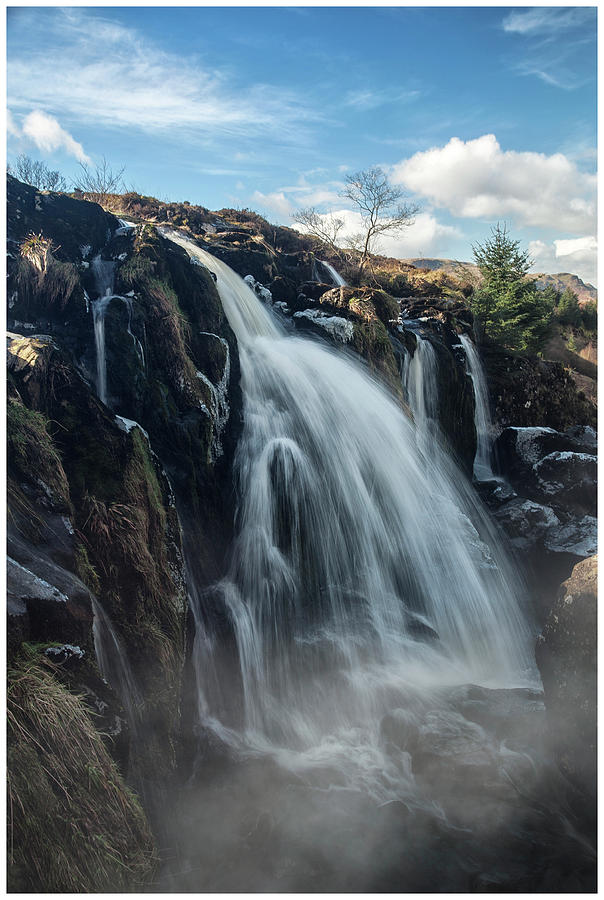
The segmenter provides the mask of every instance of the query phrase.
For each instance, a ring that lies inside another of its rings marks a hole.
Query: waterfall
[[[139,710],[141,703],[141,695],[128,661],[127,656],[117,636],[109,618],[97,600],[92,596],[93,622],[93,637],[96,658],[102,675],[115,691],[123,704],[131,730],[136,736],[139,717]]]
[[[342,277],[335,269],[334,267],[327,262],[319,259],[320,265],[324,267],[328,273],[332,282],[336,286],[345,286],[348,284]]]
[[[493,439],[493,427],[490,412],[490,402],[485,373],[477,350],[474,344],[468,336],[460,335],[460,341],[466,354],[467,372],[472,379],[475,401],[475,426],[477,437],[477,447],[473,469],[475,479],[479,481],[492,480],[496,477],[493,473],[491,465],[491,450]]]
[[[143,368],[145,367],[145,359],[142,344],[131,329],[133,306],[132,298],[119,295],[113,293],[116,262],[112,260],[103,260],[99,253],[92,261],[92,269],[99,298],[91,303],[93,318],[96,358],[97,393],[100,400],[107,405],[108,401],[107,388],[107,376],[105,334],[105,315],[110,302],[115,299],[123,302],[127,309],[127,332],[132,339],[134,347]]]
[[[113,260],[103,260],[100,253],[91,261],[91,268],[99,298],[112,294],[113,290],[116,262]]]
[[[127,326],[127,332],[133,341],[133,345],[141,363],[142,368],[145,369],[145,360],[144,351],[141,342],[131,330],[133,307],[133,302],[131,297],[126,297],[118,295],[114,295],[109,299],[116,299],[122,301],[126,306],[128,315]]]
[[[412,412],[415,425],[417,445],[424,454],[430,454],[435,442],[442,440],[438,418],[438,364],[436,354],[429,340],[417,336],[417,344],[413,357],[407,352],[404,359],[402,378],[405,398]]]
[[[531,631],[522,611],[522,588],[471,485],[436,443],[427,457],[417,447],[415,427],[390,396],[357,362],[315,341],[286,333],[237,274],[179,232],[161,230],[215,273],[223,307],[239,343],[244,404],[244,430],[236,458],[239,498],[237,536],[227,577],[217,587],[237,644],[243,715],[225,713],[233,673],[209,674],[219,663],[212,634],[198,635],[200,704],[207,723],[218,721],[234,743],[274,755],[283,764],[298,770],[329,762],[342,770],[347,784],[361,786],[383,799],[399,795],[405,776],[394,786],[383,774],[389,770],[378,745],[380,721],[394,707],[404,707],[414,692],[470,682],[497,687],[535,684]]]
[[[105,337],[105,314],[112,296],[108,295],[99,298],[91,303],[92,308],[96,354],[97,392],[99,399],[105,404],[107,404],[107,391]]]

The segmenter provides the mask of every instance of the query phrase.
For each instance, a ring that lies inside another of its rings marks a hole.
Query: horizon
[[[72,180],[81,162],[98,163],[103,155],[114,168],[125,166],[125,185],[142,194],[214,208],[252,208],[275,224],[292,225],[292,214],[302,206],[316,206],[320,213],[337,212],[354,232],[356,216],[339,195],[348,173],[379,165],[420,209],[414,224],[397,236],[384,238],[376,252],[401,258],[472,260],[472,244],[484,242],[496,221],[504,221],[534,259],[533,272],[571,273],[596,286],[596,7],[411,8],[280,7],[232,8],[203,7],[7,8],[8,104],[8,161],[23,153],[43,160]]]

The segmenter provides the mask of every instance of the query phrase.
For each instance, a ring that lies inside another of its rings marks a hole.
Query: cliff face
[[[594,789],[597,769],[597,555],[578,563],[573,569],[570,577],[562,584],[537,644],[537,660],[543,681],[550,733],[554,754],[562,770],[579,791],[578,807],[581,813],[588,816],[591,825],[595,830],[596,814],[596,797]]]
[[[11,858],[13,890],[128,890],[152,878],[154,852],[149,824],[126,784],[139,790],[154,828],[160,819],[162,799],[182,760],[190,761],[195,716],[190,654],[193,624],[186,600],[194,593],[206,620],[216,616],[208,588],[225,573],[234,529],[236,501],[232,470],[242,422],[238,345],[223,311],[212,274],[149,224],[126,225],[94,204],[57,194],[41,193],[8,177],[8,406],[9,692],[15,704],[9,739],[9,766],[16,817],[11,825],[18,848]],[[288,329],[296,329],[363,359],[370,372],[405,405],[404,373],[424,339],[434,352],[439,427],[462,467],[471,475],[476,446],[474,391],[458,336],[471,333],[472,319],[460,293],[445,285],[432,297],[424,286],[402,300],[377,287],[336,287],[317,280],[317,260],[305,242],[283,229],[252,231],[202,210],[195,219],[204,247],[231,266],[274,310]],[[591,424],[590,411],[561,367],[487,348],[483,354],[497,427],[547,424],[557,429]],[[101,773],[117,790],[92,792],[100,821],[88,832],[83,824],[70,843],[60,831],[45,849],[45,860],[67,847],[50,881],[32,860],[38,830],[53,831],[54,819],[68,816],[65,793],[84,777],[86,742],[94,748],[92,781]],[[109,849],[126,863],[113,878],[97,837],[126,829],[132,841]],[[75,738],[67,772],[59,765],[66,734],[47,716],[46,696],[70,725]],[[228,644],[229,623],[218,623]]]
[[[241,421],[237,345],[225,319],[211,276],[151,229],[140,228],[135,236],[97,206],[60,195],[42,194],[9,178],[9,487],[9,648],[15,661],[30,647],[38,663],[58,662],[43,678],[54,682],[70,672],[62,691],[85,692],[76,716],[83,732],[92,729],[129,781],[145,793],[148,809],[156,808],[176,766],[181,730],[182,673],[186,655],[187,589],[179,514],[187,524],[198,583],[202,588],[220,575],[232,530],[233,506],[230,469]],[[114,270],[116,298],[108,301],[104,315],[107,405],[98,399],[98,364],[94,314],[99,260]],[[15,863],[14,890],[37,889],[26,871],[27,847],[36,845],[27,817],[18,825],[23,863]],[[37,732],[15,732],[11,761],[29,753],[33,767],[45,765]],[[136,880],[151,877],[152,865],[105,879],[106,889],[128,889]],[[93,890],[84,873],[79,882],[58,870],[54,890]],[[149,831],[141,811],[143,832],[133,831],[134,851],[150,855]],[[16,802],[32,803],[24,782],[14,768]],[[46,829],[52,829],[52,805],[35,813]],[[67,854],[88,854],[88,844],[76,841]],[[43,715],[36,726],[42,733],[47,726]],[[34,228],[44,243],[30,241]],[[37,890],[48,888],[41,874]]]

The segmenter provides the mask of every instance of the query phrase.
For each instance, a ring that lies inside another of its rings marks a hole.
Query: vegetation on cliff
[[[57,677],[59,667],[51,662],[41,648],[23,644],[21,651],[9,664],[7,699],[8,733],[8,889],[12,892],[52,892],[71,893],[143,890],[150,880],[156,867],[157,857],[149,826],[139,802],[127,786],[81,698],[67,689]]]

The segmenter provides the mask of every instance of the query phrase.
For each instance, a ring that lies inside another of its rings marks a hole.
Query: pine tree
[[[570,325],[574,327],[580,327],[582,323],[581,309],[579,305],[577,295],[571,289],[567,287],[562,295],[557,309],[557,313],[560,324],[565,325]]]
[[[553,313],[553,302],[551,297],[537,290],[534,282],[526,278],[532,263],[528,251],[520,250],[520,242],[511,238],[506,226],[498,224],[491,230],[491,238],[473,247],[474,257],[484,280],[471,298],[471,305],[479,332],[511,349],[533,352],[538,350],[548,333]]]

